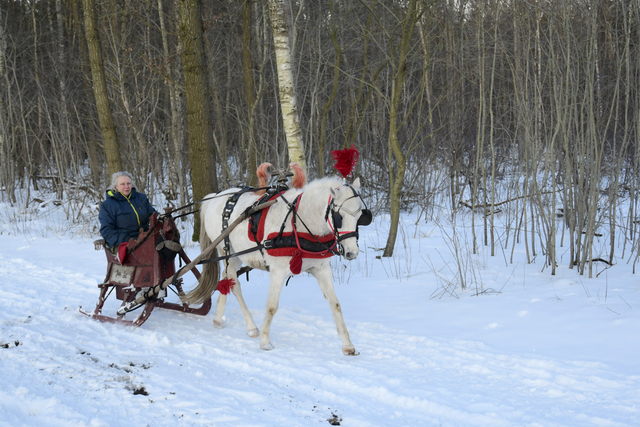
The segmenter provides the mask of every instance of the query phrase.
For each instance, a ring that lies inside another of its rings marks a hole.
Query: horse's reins
[[[233,257],[239,256],[259,250],[265,249],[275,249],[273,242],[284,234],[284,228],[289,214],[292,214],[292,226],[297,248],[300,252],[308,254],[317,254],[325,252],[330,252],[335,255],[341,255],[340,251],[335,249],[339,242],[350,237],[358,237],[357,231],[349,232],[343,235],[339,235],[339,231],[330,225],[330,227],[335,237],[333,244],[329,246],[327,243],[320,241],[305,223],[297,212],[301,196],[305,193],[301,193],[295,198],[293,203],[288,201],[284,196],[283,191],[274,195],[280,197],[289,208],[278,234],[275,238],[265,241],[265,244],[256,242],[256,246],[242,251],[229,254],[228,252],[220,256],[200,261],[200,264],[203,264],[220,261],[225,261]],[[300,221],[312,239],[325,250],[318,251],[310,251],[302,248],[300,244],[300,239],[296,225],[296,218]],[[229,210],[226,206],[224,215],[230,214],[233,207]],[[239,192],[234,194],[234,196],[239,193],[245,193],[244,189]],[[333,206],[333,200],[328,207]]]
[[[259,187],[255,188],[251,187],[245,187],[238,192],[243,194],[248,188],[252,189],[249,191],[258,191],[263,190],[276,189],[280,188],[287,178],[293,176],[293,173],[290,172],[286,173],[280,173],[276,172],[271,174],[272,177],[279,177],[277,181],[278,185],[271,185],[263,187]],[[214,196],[195,201],[186,205],[173,209],[164,215],[169,215],[174,212],[190,207],[202,202],[216,198],[226,196],[229,194],[227,193],[223,194],[219,193]],[[198,209],[175,217],[173,218],[177,218],[198,212]]]
[[[264,249],[277,249],[275,242],[283,236],[285,227],[289,214],[292,214],[291,222],[296,245],[296,249],[302,253],[315,255],[329,252],[335,255],[342,255],[343,249],[339,242],[352,237],[359,237],[358,230],[342,232],[338,230],[339,227],[329,221],[329,212],[338,213],[345,202],[353,198],[362,198],[351,185],[347,185],[352,191],[353,195],[346,199],[334,210],[335,204],[331,195],[327,207],[325,218],[335,238],[331,245],[321,241],[316,236],[309,228],[297,212],[300,201],[304,192],[297,195],[293,202],[289,202],[284,196],[284,191],[280,191],[272,186],[253,189],[246,187],[237,192],[232,194],[224,209],[223,218],[223,228],[224,230],[225,217],[227,222],[240,196],[249,191],[254,191],[264,189],[273,189],[277,191],[269,197],[280,197],[289,208],[277,236],[262,243],[256,241],[256,246],[239,252],[229,253],[229,244],[225,241],[225,254],[220,256],[200,261],[200,264],[222,261],[226,261],[231,258],[241,256],[256,251]],[[302,248],[297,226],[296,226],[298,220],[302,224],[315,244],[318,244],[324,250],[312,251]],[[202,200],[203,201],[218,197],[227,196],[230,194],[226,194],[218,195]],[[333,216],[331,220],[335,222]],[[192,204],[202,202],[198,201]],[[260,203],[259,199],[256,203]]]
[[[325,243],[320,241],[309,229],[297,212],[298,207],[301,197],[305,193],[302,193],[296,197],[295,203],[289,203],[283,195],[279,195],[289,207],[289,212],[285,218],[279,234],[281,236],[289,213],[293,212],[292,221],[292,226],[298,250],[305,253],[311,253],[315,254],[317,252],[307,251],[300,246],[295,217],[299,219],[311,237],[328,251],[335,255],[342,255],[341,248],[337,251],[333,249],[339,245],[341,241],[353,237],[360,238],[357,229],[353,231],[340,232],[336,226],[329,221],[329,212],[339,213],[340,209],[345,202],[353,198],[360,198],[364,202],[361,197],[352,186],[347,184],[354,194],[345,200],[334,210],[335,203],[330,195],[330,200],[327,205],[327,210],[325,215],[325,219],[334,234],[335,241],[329,248]]]
[[[365,206],[365,210],[368,210],[366,204],[362,198],[350,184],[346,184],[352,191],[353,195],[344,200],[335,210],[333,209],[334,203],[331,196],[327,208],[325,215],[325,219],[336,236],[337,241],[339,242],[348,238],[353,237],[359,238],[358,225],[356,225],[356,230],[352,231],[348,231],[340,232],[336,226],[335,222],[335,218],[331,218],[334,222],[333,226],[329,221],[329,214],[330,212],[339,214],[341,208],[344,203],[353,198],[359,198]],[[362,208],[361,211],[365,211]]]
[[[214,199],[219,197],[228,196],[230,193],[217,193],[216,195],[209,197],[204,198],[190,203],[177,208],[172,209],[161,216],[172,216],[171,214],[175,212],[179,211],[206,201]],[[256,188],[250,187],[245,187],[238,192],[233,194],[241,193],[246,192],[245,189],[250,188],[248,191],[255,191],[266,190],[272,188],[270,185],[265,187],[260,187]],[[200,210],[196,210],[179,215],[172,217],[175,219],[188,215],[193,214],[198,212]]]
[[[227,201],[223,211],[223,217],[222,221],[223,231],[227,228],[229,219],[241,195],[247,192],[264,189],[272,189],[274,193],[265,199],[268,199],[275,196],[282,196],[283,189],[279,187],[274,187],[264,187],[257,189],[253,189],[250,187],[246,187],[237,192],[232,194]],[[202,260],[199,264],[203,264],[220,261],[226,261],[231,258],[239,256],[259,250],[261,251],[266,247],[261,243],[257,242],[256,246],[242,251],[229,254],[230,246],[229,237],[227,236],[224,241],[225,245],[225,254],[217,257]],[[255,202],[251,207],[259,204],[265,200],[264,196]]]
[[[317,254],[325,251],[315,252],[306,250],[301,247],[298,233],[296,225],[296,218],[298,218],[308,232],[309,235],[321,246],[325,248],[326,252],[330,252],[335,255],[340,255],[339,251],[333,249],[338,245],[339,241],[334,231],[334,235],[336,238],[334,243],[329,248],[324,241],[322,242],[315,236],[297,213],[298,208],[301,198],[304,193],[300,193],[296,198],[293,203],[289,203],[283,195],[280,196],[289,207],[289,211],[282,224],[279,236],[283,234],[284,227],[289,213],[292,213],[292,227],[294,236],[296,241],[297,249],[301,252],[309,254]]]

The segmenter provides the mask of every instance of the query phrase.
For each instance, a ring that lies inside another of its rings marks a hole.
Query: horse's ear
[[[360,182],[359,178],[360,177],[356,178],[352,184],[352,187],[357,190],[361,189],[360,188]]]

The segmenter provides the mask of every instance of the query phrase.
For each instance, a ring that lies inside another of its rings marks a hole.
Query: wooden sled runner
[[[115,317],[104,315],[102,309],[107,299],[114,293],[117,300],[122,301],[121,308],[134,301],[145,290],[161,285],[167,280],[171,281],[176,271],[174,257],[178,257],[186,264],[192,263],[179,244],[179,234],[172,216],[160,216],[155,212],[150,220],[149,231],[141,233],[136,241],[130,241],[127,247],[127,254],[123,263],[111,252],[106,247],[102,239],[94,242],[97,250],[104,249],[108,264],[104,282],[98,285],[100,292],[94,311],[90,313],[80,309],[81,313],[103,322],[140,326],[146,321],[155,307],[199,315],[206,315],[210,310],[212,304],[210,299],[197,308],[184,304],[165,302],[163,293],[155,293],[161,297],[142,300],[138,305],[143,311],[133,320],[125,320],[125,313],[116,313]],[[179,296],[185,295],[182,288],[182,279],[177,279],[174,284],[169,283],[164,292],[173,292]],[[198,281],[201,273],[193,266],[190,270]],[[131,306],[129,311],[138,308]],[[169,247],[179,250],[173,252]]]

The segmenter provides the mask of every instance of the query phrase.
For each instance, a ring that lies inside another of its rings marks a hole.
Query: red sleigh
[[[141,306],[142,312],[133,320],[126,320],[124,315],[107,316],[102,313],[103,307],[108,298],[115,293],[115,299],[122,301],[120,308],[136,300],[136,295],[145,289],[159,285],[176,274],[174,256],[178,257],[186,264],[192,263],[179,244],[179,234],[172,216],[160,216],[155,212],[150,220],[149,231],[141,232],[137,240],[129,241],[123,263],[111,252],[107,249],[103,238],[94,242],[96,250],[104,249],[108,264],[104,282],[98,285],[100,293],[93,313],[85,312],[80,307],[80,312],[100,321],[138,326],[146,321],[155,307],[199,315],[206,315],[210,310],[212,304],[210,298],[198,308],[194,308],[185,303],[166,302],[164,296],[145,301]],[[179,296],[184,295],[182,287],[182,279],[178,278],[166,289],[167,293],[172,291]],[[198,281],[200,277],[200,273],[194,266],[191,270]]]

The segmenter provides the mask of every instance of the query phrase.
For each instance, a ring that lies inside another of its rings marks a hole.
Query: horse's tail
[[[256,172],[259,182],[259,187],[263,188],[268,186],[271,177],[269,168],[273,165],[267,162],[260,164]],[[265,193],[267,189],[263,189],[256,192],[256,194],[261,195]]]
[[[212,294],[216,291],[218,282],[220,278],[219,262],[211,262],[203,264],[202,272],[197,286],[186,295],[182,300],[189,305],[202,304],[210,298]],[[204,218],[207,206],[207,202],[202,204],[200,214],[201,218],[200,239],[199,237],[201,252],[209,247],[212,242],[205,229],[204,224]],[[218,256],[217,249],[213,249],[210,256],[214,258]]]
[[[297,189],[301,189],[305,186],[307,182],[305,173],[298,163],[292,163],[288,166],[293,170],[292,186]]]

